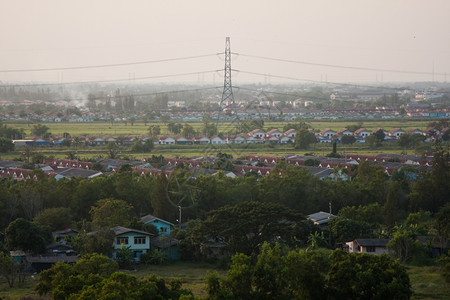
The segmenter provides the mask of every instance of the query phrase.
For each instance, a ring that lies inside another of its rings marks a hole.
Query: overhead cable
[[[431,75],[439,75],[444,76],[447,74],[445,73],[426,72],[420,71],[415,71],[401,70],[389,69],[373,68],[363,67],[349,66],[329,64],[301,61],[284,59],[253,55],[238,53],[232,53],[236,55],[247,57],[267,60],[283,62],[289,63],[293,63],[307,65],[325,67],[338,68],[345,69],[358,70],[369,71],[384,72],[397,73],[410,74]]]
[[[12,86],[17,87],[42,86],[58,86],[63,85],[86,84],[96,83],[109,82],[119,82],[139,80],[155,79],[162,78],[176,77],[194,75],[212,73],[219,72],[223,70],[211,70],[207,71],[203,71],[195,72],[183,73],[164,75],[148,76],[142,77],[138,77],[123,79],[98,80],[90,81],[69,82],[57,83],[47,83],[25,84],[10,84],[0,85],[0,87],[8,87]]]
[[[0,73],[26,72],[31,72],[54,71],[68,70],[85,69],[106,68],[124,66],[138,65],[156,63],[175,61],[194,59],[219,55],[216,53],[212,53],[214,54],[209,54],[193,56],[174,58],[155,60],[142,61],[134,62],[120,63],[112,64],[94,65],[78,66],[62,67],[48,68],[26,69],[18,69],[4,70],[0,70]]]

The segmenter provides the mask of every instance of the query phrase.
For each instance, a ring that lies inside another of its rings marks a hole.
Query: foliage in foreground
[[[191,299],[193,294],[189,291],[181,288],[182,284],[179,280],[175,280],[171,281],[166,284],[165,280],[154,275],[141,279],[122,272],[117,272],[118,266],[116,262],[103,255],[93,254],[82,258],[73,266],[63,263],[57,263],[51,268],[40,273],[39,277],[39,281],[35,288],[36,292],[41,296],[51,293],[53,299],[181,299],[179,298]]]
[[[449,251],[448,255],[442,256],[438,261],[439,265],[441,269],[441,273],[447,283],[450,283],[450,251]]]
[[[206,280],[208,299],[409,299],[412,293],[408,275],[404,267],[386,255],[351,254],[340,251],[331,252],[320,250],[308,251],[304,250],[285,252],[278,244],[272,247],[265,243],[254,265],[251,261],[251,257],[243,254],[233,255],[232,264],[225,279],[219,278],[216,273],[209,274]]]

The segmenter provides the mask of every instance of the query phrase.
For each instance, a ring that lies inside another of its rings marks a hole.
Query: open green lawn
[[[21,286],[17,286],[13,288],[10,288],[3,277],[0,278],[0,295],[1,299],[6,300],[16,300],[23,299],[32,300],[30,299],[50,300],[51,298],[50,296],[40,297],[34,292],[34,286],[36,285],[38,276],[36,275],[26,277],[25,283]]]
[[[450,299],[450,284],[445,281],[443,276],[441,276],[439,266],[423,266],[419,267],[415,266],[408,266],[407,269],[410,279],[412,287],[414,293],[411,299]]]
[[[208,272],[216,271],[221,276],[226,276],[226,271],[216,266],[204,263],[197,263],[180,262],[167,265],[158,266],[148,265],[143,265],[132,271],[124,271],[129,274],[142,278],[151,274],[155,274],[166,279],[179,279],[183,282],[183,287],[192,290],[195,296],[202,297],[206,296],[205,285],[205,277]],[[450,291],[450,285],[446,283],[440,272],[439,267],[435,266],[407,266],[407,270],[409,275],[413,291],[412,299],[416,300],[421,299],[449,299]],[[3,278],[0,279],[0,296],[4,299],[20,299],[24,297],[31,297],[29,299],[51,299],[49,298],[40,298],[34,294],[33,290],[36,280],[28,276],[24,286],[10,289]]]
[[[146,265],[139,266],[136,271],[130,271],[130,274],[133,274],[140,278],[147,276],[150,274],[154,274],[167,279],[180,279],[183,284],[183,287],[191,290],[195,296],[206,296],[205,285],[205,278],[208,273],[216,271],[220,276],[225,276],[226,272],[225,270],[221,269],[216,266],[204,263],[184,262],[179,262],[174,264],[158,266]]]

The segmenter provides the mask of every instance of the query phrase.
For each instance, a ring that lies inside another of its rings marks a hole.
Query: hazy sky
[[[153,77],[149,82],[200,82],[221,84],[223,80],[224,57],[215,53],[224,53],[226,36],[231,37],[231,51],[241,55],[232,55],[232,67],[241,72],[233,72],[233,84],[237,85],[241,82],[299,82],[303,80],[339,82],[412,81],[450,81],[450,0],[388,0],[366,1],[308,0],[237,1],[191,0],[149,0],[141,1],[85,0],[69,1],[56,0],[22,1],[0,0],[0,82],[31,81],[62,82],[108,80]],[[200,58],[116,67],[74,70],[56,70],[36,72],[1,72],[6,70],[53,69],[57,68],[115,64],[210,55]],[[374,71],[311,65],[303,63],[309,63],[374,69]],[[257,56],[301,62],[297,63],[253,58],[248,56]],[[388,72],[388,70],[408,71],[412,73]],[[279,78],[289,76],[292,80]],[[181,75],[163,78],[167,75]]]

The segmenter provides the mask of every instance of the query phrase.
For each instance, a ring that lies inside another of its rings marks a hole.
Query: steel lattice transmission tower
[[[221,100],[220,105],[223,110],[230,110],[233,112],[235,111],[235,107],[233,91],[232,92],[231,69],[231,58],[230,41],[230,37],[226,37],[225,57],[224,82],[224,87]]]

